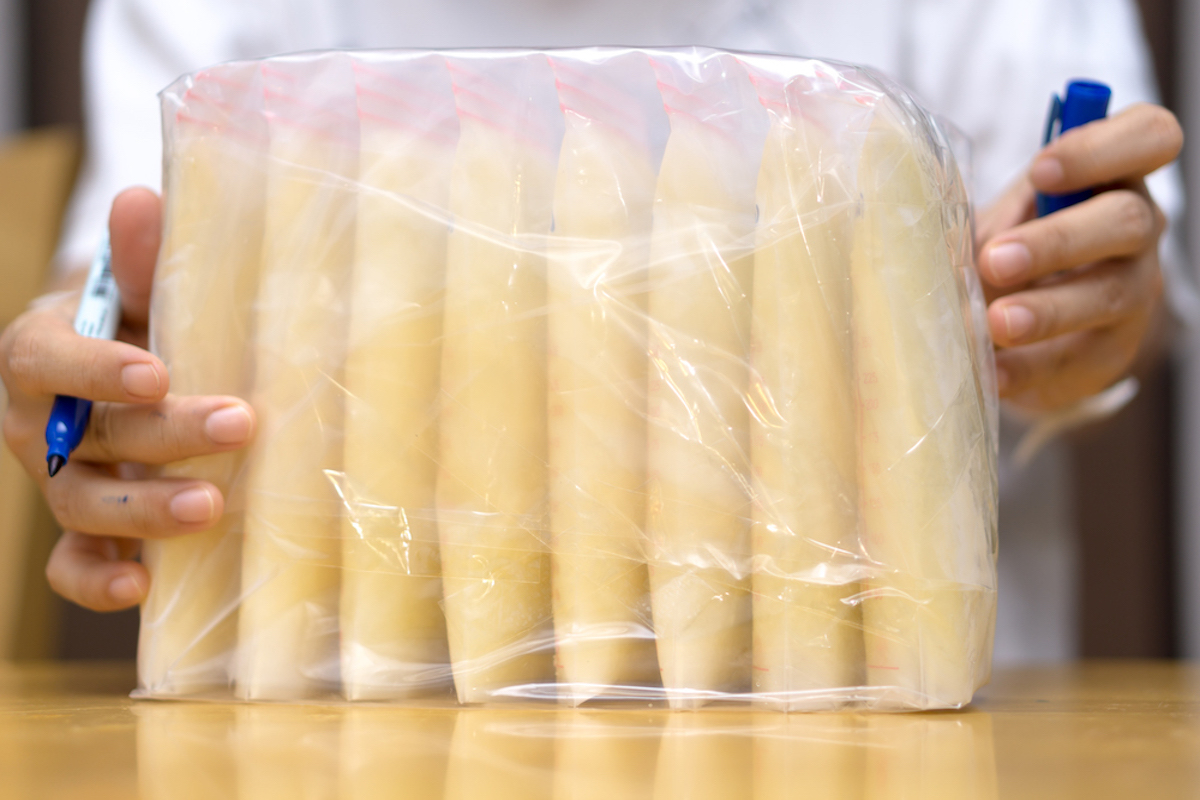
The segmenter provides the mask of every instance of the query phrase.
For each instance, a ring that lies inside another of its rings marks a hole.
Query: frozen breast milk
[[[447,230],[444,216],[457,131],[448,70],[442,61],[426,59],[393,66],[361,64],[356,71],[360,135],[356,240],[345,373],[346,404],[342,528],[341,641],[343,693],[350,699],[379,699],[423,692],[449,680],[435,505],[437,458],[436,408],[438,403]],[[421,105],[410,104],[415,94]]]
[[[862,639],[851,553],[857,549],[857,490],[855,416],[852,383],[850,249],[854,204],[850,172],[829,131],[803,113],[810,98],[796,92],[774,108],[758,182],[759,226],[754,262],[754,294],[752,328],[751,423],[755,497],[753,539],[754,687],[768,702],[792,709],[828,705],[827,693],[857,685],[862,679]]]
[[[226,514],[209,533],[145,545],[154,583],[142,617],[140,696],[412,703],[563,703],[562,719],[614,702],[650,702],[682,710],[731,701],[785,711],[960,708],[988,678],[995,613],[997,398],[985,303],[973,262],[970,206],[955,156],[955,135],[881,74],[852,65],[704,48],[594,49],[317,52],[238,62],[182,78],[164,91],[165,227],[150,333],[178,392],[247,396],[259,414],[256,439],[247,451],[167,466],[166,475],[212,480],[227,496]],[[728,792],[725,783],[688,773],[687,747],[659,752],[660,791]],[[585,770],[603,769],[571,745],[560,754]],[[475,721],[456,739],[492,735]],[[446,787],[447,795],[470,795],[471,781]]]
[[[221,394],[248,397],[252,314],[261,257],[266,140],[260,115],[261,89],[257,69],[243,65],[213,69],[194,78],[189,105],[164,107],[178,133],[169,154],[165,196],[163,249],[157,266],[153,316],[166,322],[156,328],[154,348],[168,366],[173,394]],[[140,686],[155,693],[184,694],[228,686],[236,645],[242,524],[244,450],[190,459],[164,467],[162,476],[208,480],[225,495],[225,514],[218,524],[204,532],[167,539],[146,539],[141,557],[151,576],[150,591],[142,608],[138,658]]]
[[[569,700],[576,705],[612,686],[652,684],[658,680],[642,535],[645,516],[646,279],[655,172],[642,111],[621,87],[615,70],[608,81],[591,79],[565,67],[558,69],[558,86],[566,120],[554,198],[555,241],[549,266],[548,408],[551,540],[557,672]]]
[[[527,104],[494,109],[499,121],[484,121],[478,112],[490,107],[495,90],[473,65],[462,65],[454,74],[462,127],[450,183],[449,207],[455,219],[448,243],[441,385],[440,454],[437,500],[445,610],[455,685],[460,702],[483,702],[493,692],[510,686],[553,681],[553,631],[547,526],[546,339],[546,278],[545,239],[550,230],[555,153],[518,126],[537,118]]]
[[[256,310],[256,367],[252,399],[259,425],[248,478],[236,684],[239,696],[249,699],[278,699],[302,696],[338,686],[338,598],[340,579],[340,504],[331,475],[341,469],[344,395],[342,389],[346,323],[345,296],[354,254],[354,195],[348,182],[357,174],[353,105],[313,109],[299,101],[294,84],[305,77],[319,84],[310,101],[322,90],[332,92],[348,79],[348,65],[333,57],[321,63],[266,73],[269,136],[263,257]]]
[[[875,567],[865,583],[862,602],[868,684],[907,706],[922,708],[958,706],[968,702],[977,686],[979,662],[991,630],[988,541],[978,499],[988,494],[979,484],[978,453],[986,444],[984,411],[978,392],[946,225],[934,180],[936,167],[925,131],[912,125],[893,101],[881,98],[864,141],[857,182],[863,209],[856,223],[852,256],[855,380],[860,408],[859,504],[864,548]]]
[[[648,483],[647,518],[653,614],[662,681],[675,707],[703,704],[706,693],[744,691],[749,684],[751,631],[749,556],[750,521],[748,383],[754,223],[754,180],[757,164],[749,165],[738,139],[720,126],[720,118],[707,123],[681,108],[670,108],[673,100],[681,105],[692,98],[665,96],[671,115],[671,131],[659,171],[651,246],[649,309]]]

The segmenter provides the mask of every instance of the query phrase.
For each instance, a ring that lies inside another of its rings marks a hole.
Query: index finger
[[[112,272],[120,290],[124,324],[144,327],[148,321],[150,295],[157,254],[161,240],[161,202],[157,194],[145,187],[133,187],[122,192],[113,200],[109,221],[112,255]]]
[[[1068,131],[1047,146],[1035,159],[1030,169],[1030,180],[1039,191],[1052,194],[1062,194],[1143,177],[1173,161],[1179,154],[1183,141],[1182,129],[1174,115],[1164,107],[1148,104],[1136,104],[1109,119],[1096,121]]]
[[[156,356],[131,344],[85,337],[77,333],[69,321],[54,314],[32,312],[18,319],[5,333],[0,353],[3,357],[3,371],[10,389],[32,396],[68,395],[85,399],[134,403],[157,402],[167,394],[169,383],[167,369]]]

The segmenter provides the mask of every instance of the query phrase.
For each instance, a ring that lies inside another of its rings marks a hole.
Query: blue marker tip
[[[45,433],[47,447],[47,464],[50,477],[54,477],[67,462],[68,458],[81,441],[85,431],[92,407],[92,401],[61,395],[55,398]]]

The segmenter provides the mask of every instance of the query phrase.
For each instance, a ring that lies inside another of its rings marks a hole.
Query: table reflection
[[[138,773],[142,800],[174,798],[434,798],[452,800],[553,798],[557,800],[725,800],[959,798],[998,797],[991,716],[980,712],[899,715],[791,714],[730,708],[674,713],[662,709],[454,708],[414,708],[143,703],[136,705]]]

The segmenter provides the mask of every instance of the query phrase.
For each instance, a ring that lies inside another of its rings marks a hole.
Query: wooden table
[[[0,665],[0,798],[52,798],[395,798],[624,800],[628,798],[767,800],[778,798],[1200,798],[1200,665],[1138,662],[1102,662],[1060,667],[999,671],[969,710],[954,713],[785,715],[742,708],[715,708],[696,713],[672,713],[658,709],[454,708],[234,705],[129,700],[135,674],[129,665]]]

